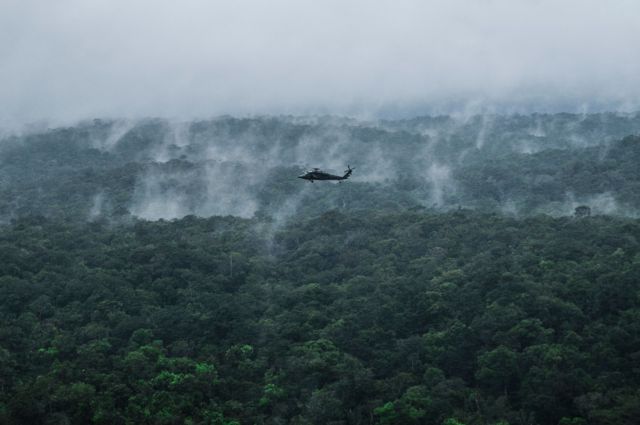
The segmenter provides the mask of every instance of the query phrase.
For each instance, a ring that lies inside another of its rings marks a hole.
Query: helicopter
[[[343,176],[335,175],[322,171],[318,168],[314,168],[311,170],[306,172],[298,177],[298,178],[310,181],[312,184],[316,180],[335,180],[340,181],[348,179],[352,173],[353,169],[348,165],[348,167],[345,171]]]

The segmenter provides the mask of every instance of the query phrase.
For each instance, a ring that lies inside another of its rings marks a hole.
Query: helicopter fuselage
[[[328,173],[324,172],[317,168],[315,168],[297,177],[301,179],[307,180],[313,183],[314,180],[318,180],[322,181],[331,180],[340,181],[348,179],[352,173],[353,170],[349,165],[343,176],[335,175]]]
[[[297,177],[299,178],[313,182],[315,180],[344,180],[348,178],[343,176],[333,175],[328,173],[316,171],[311,171]]]

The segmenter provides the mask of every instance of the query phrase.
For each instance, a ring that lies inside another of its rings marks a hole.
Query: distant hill
[[[170,219],[192,214],[200,216],[227,215],[250,217],[255,215],[281,219],[296,213],[315,215],[331,209],[351,210],[425,208],[441,210],[461,207],[523,215],[542,213],[566,216],[579,204],[591,205],[595,214],[637,215],[640,206],[638,169],[640,114],[557,114],[420,117],[409,120],[366,122],[336,117],[263,117],[245,118],[221,117],[205,121],[175,122],[160,119],[110,121],[96,120],[69,127],[7,137],[0,143],[0,217],[4,220],[29,215],[95,218],[99,216],[115,218],[134,216],[149,219]],[[340,173],[348,164],[357,168],[350,180],[343,184],[309,184],[294,178],[305,168],[314,166]]]

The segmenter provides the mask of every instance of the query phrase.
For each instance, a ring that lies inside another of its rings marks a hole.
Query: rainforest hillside
[[[30,129],[4,137],[0,144],[0,424],[130,424],[535,425],[633,425],[640,415],[640,114],[599,113],[422,117],[395,121],[363,121],[338,117],[224,117],[187,123],[164,120],[95,120],[68,127]],[[341,183],[303,181],[295,177],[311,166],[339,173],[349,165],[356,168],[351,179]]]
[[[66,128],[32,130],[3,139],[0,145],[0,217],[6,221],[27,214],[84,219],[99,217],[179,218],[188,215],[268,216],[282,222],[297,213],[313,215],[336,208],[346,211],[378,210],[395,211],[421,207],[438,210],[462,207],[519,215],[545,214],[570,215],[576,206],[587,204],[595,213],[636,216],[640,205],[640,172],[637,166],[640,155],[640,115],[603,113],[584,115],[560,114],[515,116],[425,117],[411,120],[366,122],[336,117],[268,117],[244,118],[222,117],[206,121],[174,122],[159,119],[135,121],[93,121]],[[310,185],[294,178],[306,168],[319,167],[340,174],[349,164],[356,169],[348,185]]]
[[[317,218],[289,225],[266,237],[261,221],[227,217],[195,218],[114,226],[103,221],[69,223],[40,218],[20,219],[1,229],[0,241],[2,297],[0,301],[0,416],[4,423],[176,424],[181,423],[412,424],[473,423],[548,424],[633,424],[640,413],[640,297],[640,222],[603,216],[579,219],[539,216],[522,220],[463,210],[446,213],[324,213]]]

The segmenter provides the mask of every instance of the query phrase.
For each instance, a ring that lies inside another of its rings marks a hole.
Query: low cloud
[[[470,104],[479,111],[562,110],[637,109],[640,96],[640,32],[637,28],[640,3],[629,0],[605,3],[594,0],[538,1],[476,0],[326,1],[296,0],[213,2],[194,0],[179,2],[142,0],[133,2],[64,0],[60,1],[8,0],[0,4],[0,127],[41,120],[59,122],[98,117],[164,116],[178,118],[207,117],[220,114],[333,113],[368,117],[459,110]]]

